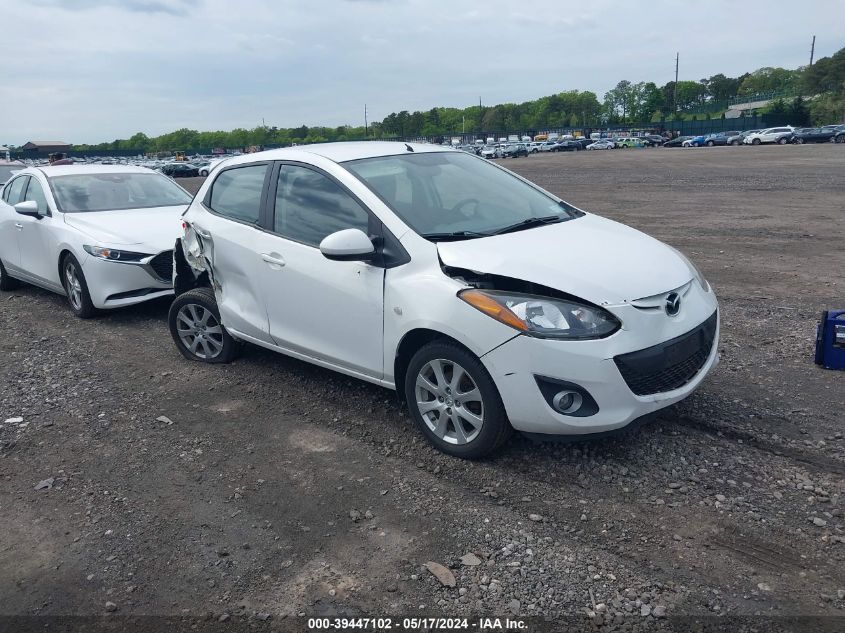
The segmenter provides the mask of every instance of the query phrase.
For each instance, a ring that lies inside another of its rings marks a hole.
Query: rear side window
[[[307,245],[317,247],[326,236],[338,231],[351,228],[357,228],[368,233],[369,217],[367,211],[348,193],[335,182],[323,174],[303,167],[291,165],[283,165],[279,175],[275,205],[274,232],[282,236]]]
[[[260,204],[268,165],[252,165],[227,170],[219,174],[213,183],[208,206],[216,213],[235,220],[251,224],[258,224],[260,215]]]
[[[6,202],[11,205],[16,204],[22,200],[24,188],[29,178],[28,176],[22,176],[13,180],[6,188],[4,194]]]

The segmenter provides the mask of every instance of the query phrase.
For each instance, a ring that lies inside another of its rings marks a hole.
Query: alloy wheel
[[[484,423],[484,404],[481,393],[473,377],[462,367],[453,361],[444,359],[436,359],[428,362],[420,370],[416,379],[415,394],[417,407],[426,425],[439,438],[448,443],[460,445],[472,442],[478,435]]]
[[[222,327],[209,309],[197,304],[186,304],[180,308],[176,318],[177,330],[181,342],[189,352],[199,358],[207,360],[217,357],[223,350],[224,345]]]
[[[70,303],[75,310],[82,310],[83,305],[82,294],[82,287],[76,266],[73,261],[68,261],[65,265],[65,273],[66,289]]]

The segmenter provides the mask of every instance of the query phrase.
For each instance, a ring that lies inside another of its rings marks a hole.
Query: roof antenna
[[[405,143],[407,151],[412,152],[414,152],[414,150],[410,144],[406,143]]]

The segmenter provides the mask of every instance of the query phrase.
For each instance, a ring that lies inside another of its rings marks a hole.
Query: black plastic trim
[[[535,375],[534,377],[542,395],[547,403],[556,414],[572,417],[589,417],[598,413],[599,407],[595,400],[588,391],[579,385],[572,382]],[[562,390],[567,390],[576,392],[580,394],[583,400],[581,407],[577,411],[570,413],[562,413],[553,406],[553,397]]]

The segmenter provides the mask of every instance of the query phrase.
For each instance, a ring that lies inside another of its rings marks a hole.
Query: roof
[[[54,166],[46,166],[28,169],[27,171],[39,170],[49,178],[54,177],[81,174],[124,173],[157,173],[152,170],[144,167],[125,165],[56,165]]]
[[[62,141],[30,141],[26,143],[26,145],[47,146],[70,146],[70,144],[66,142]]]
[[[303,154],[317,155],[338,163],[352,160],[392,155],[409,154],[408,146],[412,148],[415,153],[448,152],[454,152],[461,151],[434,144],[375,141],[358,141],[356,142],[341,142],[306,145],[270,150],[242,155],[234,158],[226,159],[228,165],[252,162],[259,160],[294,160],[298,157],[303,159]]]

